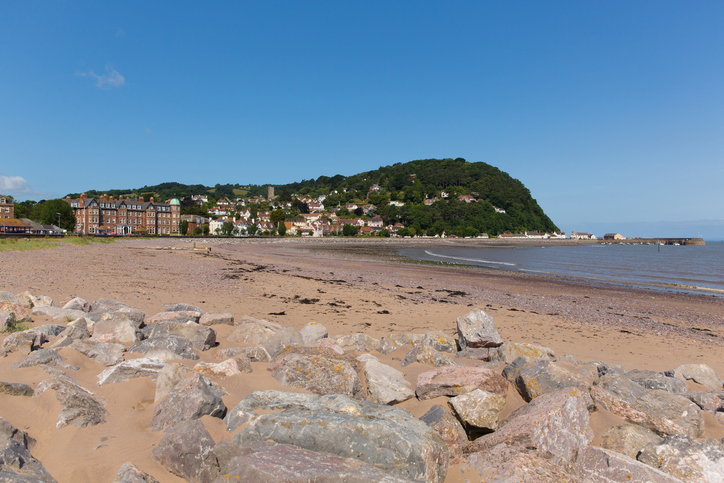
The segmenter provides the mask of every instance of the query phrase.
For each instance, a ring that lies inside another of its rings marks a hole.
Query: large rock
[[[84,299],[80,297],[75,297],[65,304],[62,308],[65,309],[77,310],[85,312],[91,312],[91,305]]]
[[[688,391],[686,383],[682,380],[672,377],[667,376],[661,373],[647,370],[632,370],[623,375],[647,389],[653,389],[662,390],[677,394],[682,394]]]
[[[216,479],[215,483],[226,483],[230,481],[238,481],[260,483],[281,483],[285,482],[306,483],[335,483],[339,482],[352,483],[403,483],[412,481],[393,476],[371,465],[354,458],[344,458],[328,453],[311,451],[291,445],[268,442],[250,442],[239,445],[239,451],[246,454],[235,457],[223,467],[221,473]]]
[[[202,313],[194,311],[173,311],[169,312],[162,312],[150,317],[145,318],[145,324],[152,324],[160,322],[169,322],[186,323],[190,322],[194,323],[198,323]]]
[[[76,380],[64,375],[60,375],[40,382],[35,390],[35,397],[50,389],[55,390],[57,400],[63,405],[56,424],[57,429],[70,425],[82,428],[105,423],[109,414],[105,407],[105,402],[97,395],[81,386]]]
[[[194,370],[201,374],[219,377],[226,377],[246,373],[252,373],[252,367],[249,359],[242,355],[235,357],[219,363],[213,363],[199,362],[194,366]]]
[[[420,419],[424,422],[431,428],[438,432],[447,445],[451,457],[457,456],[461,454],[464,448],[468,443],[468,437],[466,432],[459,420],[452,415],[447,409],[439,405],[434,405]]]
[[[40,306],[32,308],[32,316],[48,316],[58,323],[67,323],[89,315],[82,310],[64,309],[53,306]]]
[[[213,417],[223,418],[226,413],[226,407],[222,399],[223,392],[216,388],[205,377],[195,374],[177,383],[163,400],[159,403],[154,412],[150,425],[154,432],[168,429],[184,422],[198,419],[205,415],[209,415]]]
[[[140,377],[149,377],[156,382],[159,373],[166,363],[163,360],[154,358],[139,358],[122,362],[105,370],[98,375],[98,380],[97,384],[100,386],[111,383],[122,383]]]
[[[648,390],[623,376],[604,376],[595,382],[591,389],[591,395],[597,404],[632,423],[640,425],[649,429],[664,437],[680,434],[698,437],[703,433],[703,420],[700,408],[685,397],[660,390]]]
[[[401,348],[411,349],[423,339],[424,335],[422,334],[391,334],[380,338],[377,351],[383,354],[389,354]]]
[[[193,483],[212,483],[218,473],[218,464],[212,453],[215,442],[200,420],[182,422],[176,427],[170,428],[161,440],[156,448],[152,450],[153,457],[165,468],[170,472]]]
[[[202,315],[199,319],[199,324],[204,326],[219,325],[234,325],[234,318],[232,314],[228,313],[208,313]]]
[[[101,342],[106,342],[126,344],[134,344],[139,341],[145,339],[146,335],[130,320],[103,320],[95,323],[93,327],[93,334],[92,339]]]
[[[696,404],[703,410],[708,412],[715,413],[718,411],[724,411],[724,391],[690,391],[682,395]]]
[[[400,364],[401,367],[405,367],[416,362],[423,364],[431,365],[435,367],[454,366],[462,366],[458,362],[446,355],[437,351],[429,345],[418,344],[410,350]]]
[[[361,353],[370,352],[378,349],[380,345],[380,341],[365,334],[359,333],[352,334],[334,337],[332,340],[335,344],[340,346],[344,351],[351,350],[356,351]]]
[[[92,312],[112,312],[116,311],[135,312],[140,312],[141,310],[125,303],[110,299],[98,299],[91,303]]]
[[[360,368],[358,362],[350,356],[341,356],[329,349],[300,348],[293,349],[289,348],[282,353],[266,368],[272,372],[272,376],[284,386],[298,387],[320,395],[333,394],[343,394],[357,398],[364,398],[364,388],[357,374]]]
[[[116,483],[158,483],[160,482],[147,473],[138,468],[130,462],[125,462],[119,469],[115,475],[113,482]]]
[[[474,481],[504,483],[579,483],[572,476],[559,466],[547,460],[535,455],[519,451],[519,448],[510,448],[502,445],[492,453],[480,453],[471,455],[462,467],[466,481]]]
[[[709,439],[694,442],[690,437],[680,435],[667,438],[660,443],[651,443],[644,448],[638,456],[639,461],[669,474],[686,482],[695,483],[721,483],[724,479],[724,444],[720,441]]]
[[[34,395],[34,390],[29,386],[25,384],[19,383],[9,383],[0,381],[0,394],[3,394],[11,396],[24,396],[29,397]]]
[[[466,453],[484,452],[500,444],[525,447],[536,452],[540,456],[551,460],[557,464],[570,464],[575,460],[577,452],[588,445],[593,438],[593,432],[589,426],[590,412],[595,405],[587,393],[577,388],[566,388],[558,391],[541,395],[526,405],[516,410],[500,424],[496,432],[484,436],[470,443],[465,449]]]
[[[173,335],[168,336],[152,337],[138,342],[131,347],[127,352],[146,354],[150,351],[160,349],[169,351],[174,353],[181,359],[188,359],[195,360],[199,358],[194,351],[194,347],[190,340]]]
[[[609,429],[602,435],[602,440],[601,447],[612,450],[630,457],[636,459],[639,453],[644,447],[650,443],[658,443],[664,440],[653,432],[640,426],[631,424],[616,426]]]
[[[201,326],[196,323],[162,322],[158,322],[145,327],[144,331],[149,338],[173,336],[185,338],[191,341],[194,348],[204,351],[216,345],[216,331],[209,327]]]
[[[410,382],[406,380],[401,372],[381,362],[373,356],[366,354],[359,358],[364,361],[364,371],[367,389],[367,399],[373,402],[383,404],[396,404],[415,397],[415,393],[410,387]]]
[[[16,316],[14,312],[4,310],[0,310],[0,332],[7,332],[14,328],[16,323]]]
[[[0,297],[0,312],[4,313],[6,318],[12,316],[12,323],[32,321],[32,312],[30,308],[23,305],[16,298],[8,299],[4,299]]]
[[[135,309],[124,309],[110,312],[92,312],[87,314],[86,318],[92,321],[94,324],[100,322],[129,322],[139,329],[143,326],[146,315],[145,312]]]
[[[196,360],[200,358],[194,351],[194,347],[189,339],[177,336],[159,336],[146,339],[135,344],[127,350],[131,353],[139,353],[146,354],[150,351],[155,350],[167,350],[177,355],[179,359],[187,359]]]
[[[585,390],[588,385],[582,378],[576,377],[573,373],[554,363],[547,361],[540,361],[518,372],[515,381],[515,387],[523,399],[528,402],[537,397],[543,394],[556,391],[568,387],[579,387]]]
[[[25,358],[13,364],[11,369],[17,369],[30,367],[41,364],[46,365],[53,365],[72,370],[78,370],[80,367],[69,365],[63,362],[65,358],[61,356],[58,352],[53,349],[41,349],[31,353]]]
[[[33,457],[30,451],[36,441],[23,431],[17,429],[4,419],[0,417],[0,482],[56,483],[56,481],[47,471],[40,462]]]
[[[580,451],[572,471],[586,482],[619,483],[639,482],[644,483],[683,483],[682,481],[648,465],[643,464],[618,452],[592,446],[588,446]]]
[[[68,347],[77,351],[97,362],[105,366],[112,366],[121,363],[123,360],[125,349],[124,345],[112,343],[103,343],[91,340],[74,340]]]
[[[69,346],[76,340],[84,340],[90,338],[91,336],[88,326],[88,322],[86,318],[81,318],[68,324],[65,329],[61,332],[50,348],[57,348]]]
[[[240,442],[257,441],[273,441],[297,446],[310,450],[335,454],[344,458],[353,457],[370,464],[399,477],[430,482],[442,482],[445,478],[448,462],[448,451],[445,443],[437,432],[402,408],[355,400],[343,395],[320,396],[272,391],[256,391],[240,402],[229,414],[226,420],[231,431],[243,422],[248,422],[245,428],[234,438]],[[258,415],[255,410],[281,410],[281,412]]]
[[[508,383],[501,375],[490,369],[474,367],[443,367],[419,374],[417,382],[416,395],[421,400],[442,396],[455,396],[468,393],[476,389],[482,389],[503,396],[507,396]]]
[[[5,351],[20,352],[26,354],[40,349],[43,343],[47,342],[47,336],[40,332],[29,329],[23,331],[12,333],[6,337],[0,345],[0,349],[7,350]]]
[[[690,380],[703,385],[713,391],[721,391],[724,383],[720,377],[707,364],[684,364],[671,371],[667,371],[666,374],[683,380]]]
[[[192,312],[197,312],[204,316],[204,311],[200,307],[188,304],[180,303],[176,303],[169,306],[166,310],[166,312],[183,312],[187,311]]]
[[[502,345],[503,341],[496,329],[492,318],[482,310],[476,308],[464,316],[457,318],[457,326],[458,340],[461,348],[484,348],[497,347]]]
[[[436,351],[440,352],[457,353],[457,344],[454,338],[450,337],[441,331],[434,331],[425,334],[422,339],[417,345],[429,347]]]
[[[328,337],[328,332],[325,326],[319,323],[315,322],[308,322],[300,331],[303,341],[304,345],[308,345],[319,340],[323,339]]]
[[[537,360],[544,360],[555,361],[555,352],[550,348],[534,344],[514,343],[506,342],[499,347],[500,357],[506,364],[510,364],[518,357],[523,356]]]
[[[288,347],[295,346],[304,346],[304,341],[302,336],[298,330],[291,328],[287,328],[275,323],[263,320],[256,319],[242,318],[242,324],[233,332],[227,338],[229,341],[257,346],[263,346],[273,358]]]
[[[468,393],[451,398],[448,402],[453,411],[469,433],[479,430],[488,430],[495,431],[498,427],[498,419],[502,409],[505,404],[505,397],[479,389],[477,389]]]

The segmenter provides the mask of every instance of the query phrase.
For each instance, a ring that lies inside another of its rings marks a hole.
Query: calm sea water
[[[709,293],[724,296],[724,241],[706,241],[706,246],[609,245],[554,246],[536,247],[490,247],[411,249],[404,249],[399,253],[412,259],[480,266],[490,268],[561,276],[641,286],[666,290]]]

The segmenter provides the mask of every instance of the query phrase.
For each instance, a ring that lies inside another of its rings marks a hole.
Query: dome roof
[[[175,198],[170,201],[170,205],[181,205],[180,201],[177,199]]]

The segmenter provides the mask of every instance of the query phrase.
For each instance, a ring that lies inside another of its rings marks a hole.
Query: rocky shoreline
[[[392,332],[377,338],[363,332],[331,334],[323,324],[309,321],[299,329],[245,314],[208,311],[188,303],[170,304],[164,311],[152,314],[119,300],[101,299],[90,302],[77,296],[58,307],[52,298],[35,293],[1,293],[0,319],[6,332],[23,323],[31,327],[5,335],[0,344],[0,443],[3,447],[0,475],[2,481],[79,481],[82,476],[127,482],[182,481],[219,483],[229,481],[399,481],[594,482],[598,481],[719,482],[724,478],[724,442],[719,436],[724,418],[724,385],[714,369],[703,363],[680,364],[665,371],[643,370],[605,361],[584,362],[545,346],[504,340],[491,316],[478,308],[467,309],[444,331]],[[96,458],[54,448],[68,431],[76,443],[87,439]],[[429,403],[418,418],[406,407]],[[93,441],[106,427],[111,428],[96,447]]]

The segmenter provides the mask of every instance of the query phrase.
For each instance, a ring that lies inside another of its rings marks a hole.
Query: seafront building
[[[74,210],[76,220],[75,233],[80,234],[114,234],[118,235],[141,234],[178,234],[179,228],[181,202],[177,199],[173,199],[166,203],[157,203],[152,196],[148,202],[142,196],[137,199],[124,199],[122,195],[115,199],[104,195],[99,198],[88,198],[84,193],[78,199],[64,198]]]

